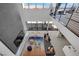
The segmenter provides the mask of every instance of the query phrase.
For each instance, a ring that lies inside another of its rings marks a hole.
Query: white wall
[[[23,26],[21,20],[21,19],[20,15],[21,17],[20,12],[20,8],[22,8],[21,4],[18,4],[14,3],[16,4],[12,3],[0,3],[0,40],[2,40],[15,54],[18,48],[13,44],[15,43],[13,43],[17,36],[20,31],[23,30]]]
[[[14,54],[3,44],[0,40],[0,54],[4,56],[14,56]]]

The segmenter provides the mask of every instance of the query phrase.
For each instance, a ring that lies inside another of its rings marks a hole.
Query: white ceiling
[[[38,10],[34,9],[35,10],[31,9],[24,9],[24,17],[25,15],[24,21],[52,21],[52,19],[50,19],[49,12],[49,10],[47,9],[36,9]]]

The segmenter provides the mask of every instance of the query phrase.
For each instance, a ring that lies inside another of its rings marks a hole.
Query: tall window
[[[37,3],[37,8],[43,8],[43,3]]]
[[[44,3],[44,8],[49,8],[50,4],[51,3]]]
[[[30,3],[29,5],[30,9],[36,8],[35,7],[35,3]]]
[[[50,4],[51,3],[24,3],[23,6],[23,8],[27,8],[28,10],[28,8],[32,9],[37,8],[41,9],[42,8],[49,8]]]

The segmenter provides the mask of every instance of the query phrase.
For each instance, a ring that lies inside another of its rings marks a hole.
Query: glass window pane
[[[31,21],[27,21],[27,23],[33,23]]]
[[[31,22],[36,24],[36,21],[33,21]]]
[[[54,21],[49,21],[50,24],[54,23],[52,22]]]
[[[73,4],[74,3],[68,3],[66,7],[67,8],[71,8]]]
[[[37,3],[37,8],[43,8],[43,3]]]
[[[61,9],[64,9],[65,5],[65,3],[62,3],[60,6]]]
[[[44,8],[49,8],[50,4],[48,3],[44,3]]]
[[[38,21],[38,23],[44,23],[42,21]]]
[[[31,9],[35,8],[35,3],[31,3],[29,4]]]

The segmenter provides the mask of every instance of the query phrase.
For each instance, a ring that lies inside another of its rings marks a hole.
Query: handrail
[[[27,31],[23,40],[18,49],[16,53],[17,56],[20,56],[22,52],[25,45],[26,41],[28,39],[28,38],[29,33]],[[26,39],[26,36],[27,38],[27,39]]]
[[[75,49],[79,50],[79,37],[77,36],[72,32],[60,23],[58,21],[51,17],[51,18],[53,22],[57,27],[58,29],[64,36],[71,44]]]

